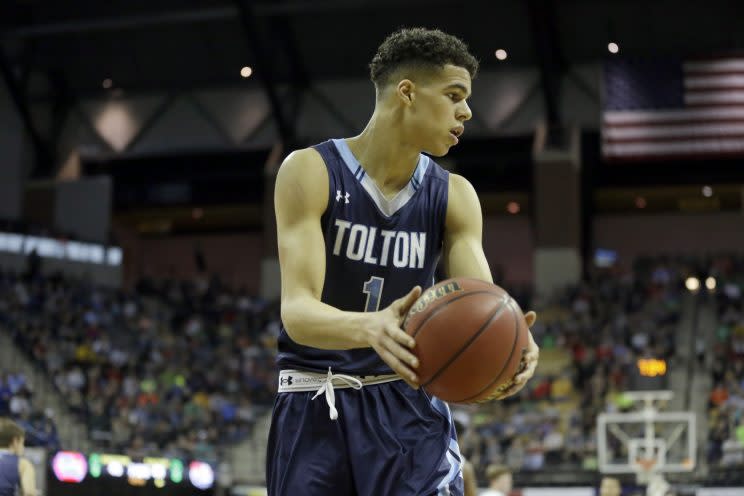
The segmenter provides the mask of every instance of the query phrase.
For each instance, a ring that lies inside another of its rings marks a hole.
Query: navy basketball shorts
[[[414,390],[401,380],[378,384],[364,385],[361,389],[339,388],[330,391],[330,402],[312,391],[279,392],[275,401],[267,449],[266,477],[269,496],[462,496],[464,491],[460,455],[453,422],[447,404],[421,390]],[[329,419],[329,406],[333,402],[339,414],[336,420]]]

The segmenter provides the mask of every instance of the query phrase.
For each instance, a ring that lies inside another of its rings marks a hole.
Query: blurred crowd
[[[54,450],[59,448],[59,440],[53,412],[46,410],[42,410],[34,399],[33,387],[25,375],[21,372],[0,368],[0,418],[9,417],[16,421],[26,432],[26,446],[43,446]]]
[[[712,268],[718,283],[718,290],[715,294],[715,305],[717,321],[712,347],[712,360],[709,368],[712,382],[712,388],[709,398],[708,409],[709,434],[707,456],[709,464],[729,468],[735,467],[744,471],[744,308],[742,304],[742,291],[744,287],[744,258],[727,258],[719,261]]]
[[[221,446],[243,439],[250,434],[255,421],[270,405],[276,385],[274,358],[279,327],[277,308],[240,290],[234,291],[224,287],[218,279],[201,279],[191,282],[142,280],[133,291],[105,289],[84,281],[75,281],[61,277],[21,276],[0,272],[0,326],[10,331],[16,343],[41,366],[67,401],[70,410],[86,422],[95,446],[133,455],[154,454],[216,460]]]
[[[687,261],[668,259],[638,260],[632,270],[613,267],[594,270],[581,284],[563,290],[543,301],[533,302],[539,316],[532,332],[541,349],[541,361],[535,376],[519,394],[505,401],[488,403],[465,411],[469,424],[461,437],[461,447],[464,454],[474,465],[482,480],[487,465],[502,464],[517,472],[564,466],[589,470],[597,470],[596,421],[598,413],[629,411],[634,405],[622,392],[630,387],[631,372],[637,358],[651,356],[674,362],[675,344],[685,277],[695,269]]]
[[[226,287],[217,279],[199,279],[188,282],[141,280],[132,291],[105,289],[88,282],[64,278],[0,273],[0,328],[9,331],[17,344],[41,367],[65,399],[70,410],[86,423],[94,446],[136,456],[149,454],[217,460],[221,447],[249,437],[256,420],[270,408],[276,386],[276,339],[279,332],[278,305]],[[704,273],[716,276],[719,285],[714,297],[719,322],[712,345],[699,338],[695,345],[702,366],[708,349],[713,386],[709,401],[709,440],[706,455],[710,463],[731,466],[744,464],[744,311],[742,307],[744,260],[724,257],[703,263],[682,259],[639,259],[630,270],[616,266],[594,269],[584,281],[538,302],[523,288],[507,288],[524,308],[536,309],[540,317],[532,332],[541,349],[541,365],[529,385],[514,398],[456,410],[461,426],[461,448],[482,480],[487,467],[497,464],[518,472],[560,467],[597,470],[596,421],[598,413],[630,411],[634,404],[622,393],[631,387],[631,372],[638,357],[664,358],[673,365],[686,277]],[[33,391],[23,374],[0,369],[0,415],[10,414],[26,427],[30,444],[59,445],[52,413],[34,409]]]

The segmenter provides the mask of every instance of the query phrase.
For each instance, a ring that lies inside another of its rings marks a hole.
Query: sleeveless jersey
[[[432,285],[442,247],[448,195],[448,173],[427,156],[421,155],[410,182],[392,199],[387,200],[356,159],[343,139],[326,141],[314,147],[324,159],[329,178],[329,201],[321,222],[325,243],[326,269],[321,301],[344,311],[375,311],[386,307],[418,285],[425,289]],[[277,360],[280,369],[295,369],[325,372],[330,366],[334,372],[358,375],[376,375],[393,373],[372,348],[345,350],[323,350],[298,344],[291,339],[282,325],[278,342],[279,352]]]
[[[5,450],[0,450],[0,496],[15,496],[20,481],[19,468],[19,459],[16,455]]]

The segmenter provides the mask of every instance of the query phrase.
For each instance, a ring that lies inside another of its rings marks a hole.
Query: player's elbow
[[[294,300],[287,300],[282,302],[281,307],[281,315],[282,323],[289,337],[295,342],[302,345],[309,345],[306,341],[307,336],[303,331],[303,325],[300,308],[302,307]]]

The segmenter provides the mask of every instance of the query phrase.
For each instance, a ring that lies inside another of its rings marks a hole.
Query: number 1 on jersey
[[[384,278],[373,276],[363,284],[363,293],[367,294],[367,298],[365,308],[365,312],[371,312],[378,311],[379,309],[381,299],[381,295],[384,283]]]

